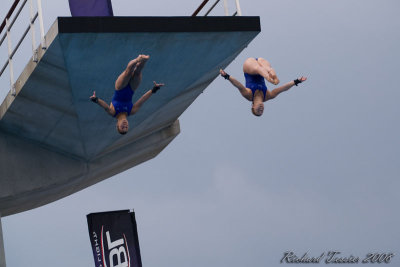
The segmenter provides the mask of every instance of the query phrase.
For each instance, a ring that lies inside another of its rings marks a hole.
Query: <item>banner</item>
[[[113,11],[112,7],[111,0],[69,0],[69,4],[72,17],[73,16],[113,16]]]
[[[97,213],[92,213],[87,215],[88,226],[91,244],[92,244],[93,254],[96,267],[142,267],[139,245],[135,216],[134,212],[130,212],[129,210],[123,210],[121,211],[117,211]]]

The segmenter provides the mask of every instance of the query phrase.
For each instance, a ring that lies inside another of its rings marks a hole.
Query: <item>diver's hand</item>
[[[98,103],[98,96],[97,98],[96,93],[97,92],[93,91],[93,95],[91,97],[90,95],[90,100],[95,103]]]
[[[301,77],[297,79],[302,82],[303,82],[307,80],[307,77],[303,76],[301,76]]]
[[[165,85],[166,84],[160,83],[155,82],[157,81],[153,81],[154,85],[152,89],[151,89],[153,94],[157,92],[161,87]]]
[[[299,86],[297,85],[307,80],[307,77],[301,76],[302,77],[298,78],[293,81],[295,86]]]
[[[158,83],[155,81],[154,82],[153,80],[154,86],[159,87],[161,87],[165,85],[164,83]]]
[[[230,76],[229,74],[224,71],[225,70],[220,69],[220,75],[227,80],[229,80]]]

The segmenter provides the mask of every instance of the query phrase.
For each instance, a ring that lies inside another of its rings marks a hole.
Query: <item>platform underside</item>
[[[57,18],[46,36],[47,50],[39,49],[39,63],[30,60],[16,83],[17,97],[8,95],[0,107],[0,213],[5,216],[43,205],[73,193],[152,158],[164,149],[180,131],[178,118],[217,76],[219,68],[224,68],[239,54],[260,31],[259,17],[213,17],[207,18],[177,17],[149,17],[79,18]],[[115,131],[115,120],[98,107],[88,100],[93,91],[106,102],[110,102],[113,94],[115,80],[131,59],[139,54],[147,54],[151,56],[143,71],[143,81],[134,96],[134,102],[152,86],[153,80],[167,84],[145,104],[138,113],[129,118],[130,132],[122,137]]]

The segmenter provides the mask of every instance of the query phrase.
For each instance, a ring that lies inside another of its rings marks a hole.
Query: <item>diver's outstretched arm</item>
[[[150,98],[152,94],[156,93],[164,84],[161,83],[159,84],[154,81],[153,80],[154,85],[152,89],[148,90],[142,97],[137,100],[133,106],[131,111],[130,114],[131,115],[135,114],[146,101]]]
[[[245,98],[250,101],[252,100],[252,94],[251,90],[247,88],[241,83],[236,79],[225,72],[224,70],[220,69],[220,75],[231,82],[231,84],[237,88],[244,98]]]
[[[110,107],[105,101],[101,99],[96,96],[96,92],[94,91],[92,96],[90,96],[90,100],[95,103],[102,107],[103,108],[104,108],[107,113],[112,116],[114,115]]]
[[[307,80],[307,78],[303,76],[293,81],[291,81],[285,84],[284,85],[273,90],[271,92],[267,91],[267,97],[268,99],[272,99],[278,96],[279,94],[288,90],[295,85],[297,86],[297,84],[301,83]]]

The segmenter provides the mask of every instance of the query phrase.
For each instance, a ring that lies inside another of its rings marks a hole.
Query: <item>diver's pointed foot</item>
[[[139,61],[141,62],[145,62],[151,57],[148,55],[142,55],[142,54],[138,56]]]

